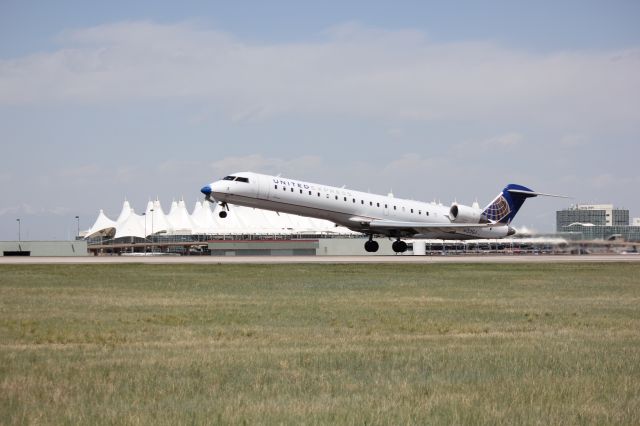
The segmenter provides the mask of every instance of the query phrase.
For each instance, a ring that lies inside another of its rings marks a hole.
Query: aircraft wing
[[[430,223],[405,221],[383,220],[372,220],[368,222],[370,229],[391,230],[395,230],[404,232],[417,234],[436,231],[455,233],[455,232],[465,228],[493,228],[505,226],[507,224],[499,223],[484,223],[480,224],[474,223]]]

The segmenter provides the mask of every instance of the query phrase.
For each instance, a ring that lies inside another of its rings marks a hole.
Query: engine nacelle
[[[450,209],[449,216],[452,222],[461,223],[487,223],[489,222],[486,216],[484,215],[482,210],[467,206],[455,204],[453,204]]]

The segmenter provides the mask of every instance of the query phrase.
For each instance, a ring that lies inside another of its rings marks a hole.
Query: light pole
[[[152,243],[152,254],[154,251],[153,241],[154,227],[154,208],[150,209],[150,210],[152,217],[152,225],[151,229]]]
[[[18,240],[20,243],[21,239],[21,220],[22,219],[18,218],[16,220],[18,224]]]
[[[146,216],[146,212],[143,212],[142,214],[144,217],[144,228],[145,226],[144,235],[144,252],[146,255],[146,248],[147,236],[146,227],[147,221]]]
[[[77,235],[76,239],[79,239],[80,235],[80,233],[79,228],[80,230],[79,221],[79,216],[77,215],[76,214],[75,218],[77,222]]]

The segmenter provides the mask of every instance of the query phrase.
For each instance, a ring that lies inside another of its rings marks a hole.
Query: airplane
[[[536,192],[522,185],[509,184],[482,210],[476,205],[468,206],[455,203],[448,207],[433,203],[428,203],[405,199],[394,198],[392,194],[385,196],[286,178],[249,172],[238,172],[204,186],[201,190],[207,201],[221,204],[219,215],[223,219],[230,213],[229,204],[262,209],[328,220],[352,230],[370,236],[364,246],[366,252],[378,252],[379,244],[372,238],[379,234],[396,240],[391,247],[397,254],[407,251],[407,245],[403,238],[421,238],[451,240],[476,239],[495,239],[513,235],[517,232],[510,224],[526,199],[538,196],[567,197]]]

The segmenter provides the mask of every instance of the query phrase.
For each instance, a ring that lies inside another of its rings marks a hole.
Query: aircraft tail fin
[[[524,186],[515,184],[508,184],[484,210],[483,215],[487,217],[490,221],[509,224],[514,218],[517,213],[524,203],[526,199],[538,196],[548,196],[553,197],[570,198],[565,196],[536,192]]]

